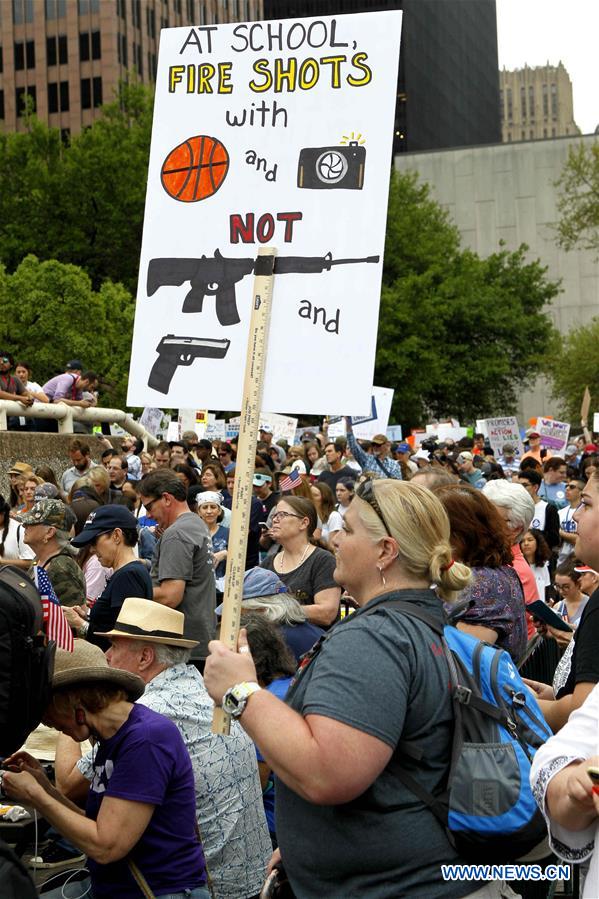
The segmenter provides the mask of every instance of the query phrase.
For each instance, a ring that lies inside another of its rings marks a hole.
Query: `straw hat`
[[[161,604],[147,599],[130,597],[125,599],[114,627],[111,631],[97,635],[108,637],[121,637],[140,640],[144,642],[159,643],[167,645],[190,649],[198,645],[198,641],[183,638],[185,618],[184,614]]]
[[[53,691],[96,683],[106,683],[121,687],[128,695],[129,701],[135,701],[143,694],[145,687],[143,680],[136,675],[121,669],[110,668],[103,652],[99,647],[84,640],[74,640],[74,647],[73,652],[57,649],[52,684]]]

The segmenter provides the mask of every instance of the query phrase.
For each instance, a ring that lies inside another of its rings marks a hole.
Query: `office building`
[[[331,15],[394,9],[403,9],[403,19],[394,139],[394,152],[408,152],[480,144],[496,143],[501,140],[497,43],[496,8],[495,0],[399,0],[395,2],[376,2],[372,0],[264,0],[265,19]]]
[[[556,226],[559,219],[557,182],[567,160],[569,151],[581,145],[592,147],[597,141],[593,135],[579,137],[572,136],[538,141],[515,142],[483,147],[466,147],[453,150],[397,155],[394,161],[399,172],[415,171],[432,187],[431,194],[447,211],[460,232],[462,245],[484,257],[501,250],[516,251],[522,243],[527,245],[527,260],[538,260],[547,268],[547,278],[561,281],[561,291],[547,310],[556,328],[563,334],[589,323],[599,312],[599,263],[593,251],[579,246],[568,252],[557,244]],[[546,383],[541,378],[532,389],[523,391],[520,398],[519,420],[522,425],[535,415],[557,415],[556,407]]]
[[[500,72],[500,102],[502,137],[503,142],[543,139],[575,135],[580,133],[573,116],[573,105],[572,84],[566,69],[560,61],[557,67],[548,65],[532,68],[528,66],[512,71],[504,69]]]
[[[23,130],[25,126],[23,116],[28,100],[41,120],[61,130],[65,137],[89,125],[98,117],[100,106],[114,98],[118,83],[134,70],[143,83],[153,83],[155,77],[160,28],[253,20],[262,17],[262,0],[3,0],[0,4],[0,127],[7,131]]]

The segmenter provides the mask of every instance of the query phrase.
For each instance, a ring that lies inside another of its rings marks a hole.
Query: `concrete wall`
[[[591,251],[579,249],[566,253],[555,242],[555,225],[558,219],[556,181],[567,158],[569,147],[583,143],[590,145],[598,139],[592,135],[581,138],[564,138],[422,153],[404,154],[394,157],[397,171],[417,170],[421,179],[431,184],[433,197],[447,210],[460,231],[463,246],[474,250],[483,257],[497,251],[502,239],[508,251],[517,249],[522,242],[529,245],[529,259],[539,259],[548,269],[548,278],[562,281],[562,293],[554,300],[549,312],[557,328],[563,333],[590,320],[599,313],[599,265]],[[534,389],[522,394],[519,415],[522,423],[533,415],[555,414],[556,408],[543,381],[539,380]]]
[[[73,439],[73,435],[63,435],[32,432],[0,432],[0,493],[8,500],[10,489],[7,473],[16,461],[27,462],[35,469],[41,465],[49,465],[55,471],[58,483],[64,471],[71,466],[68,450],[68,446]],[[98,438],[91,435],[81,435],[80,439],[85,439],[89,443],[93,460],[98,463],[105,448]],[[120,448],[121,438],[110,437],[110,441],[116,448]]]

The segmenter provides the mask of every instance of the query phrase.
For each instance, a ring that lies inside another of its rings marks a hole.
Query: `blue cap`
[[[112,504],[101,506],[90,513],[80,534],[72,539],[71,544],[76,547],[82,547],[90,543],[102,534],[110,532],[116,528],[137,530],[138,521],[125,505]]]
[[[394,448],[394,451],[403,453],[410,452],[411,450],[410,446],[408,443],[402,442],[403,443],[396,444]]]
[[[244,576],[242,600],[266,596],[270,596],[282,593],[287,593],[288,589],[284,582],[277,576],[275,572],[259,567],[255,567],[246,571]],[[216,615],[220,617],[222,614],[223,604],[220,604],[215,610]]]

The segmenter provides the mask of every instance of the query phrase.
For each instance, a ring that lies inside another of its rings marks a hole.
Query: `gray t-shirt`
[[[332,718],[378,738],[395,749],[399,740],[416,742],[425,754],[421,762],[412,762],[395,752],[386,768],[364,793],[348,803],[333,806],[311,805],[278,779],[276,787],[277,834],[283,862],[295,894],[302,897],[368,897],[372,899],[403,896],[460,897],[473,892],[473,883],[444,882],[440,865],[458,861],[458,856],[448,841],[443,828],[426,805],[401,784],[394,772],[400,764],[427,790],[438,794],[444,785],[449,763],[453,723],[447,666],[437,635],[427,625],[381,603],[392,598],[414,603],[442,619],[442,605],[432,590],[401,590],[373,600],[367,608],[379,607],[376,612],[358,611],[332,628],[319,653],[303,671],[286,696],[286,702],[304,716],[314,714]]]
[[[196,514],[189,512],[180,516],[167,529],[157,543],[153,559],[151,574],[154,585],[170,579],[184,580],[186,584],[183,600],[177,609],[185,614],[184,637],[200,641],[191,654],[192,659],[206,659],[208,642],[214,637],[216,623],[215,610],[215,584],[213,568],[212,542],[206,525]]]

